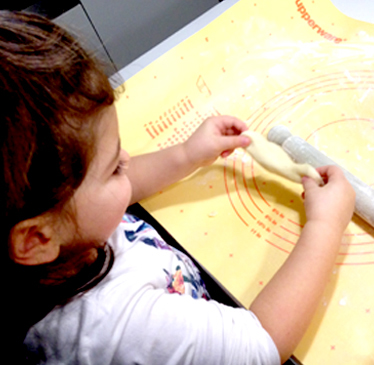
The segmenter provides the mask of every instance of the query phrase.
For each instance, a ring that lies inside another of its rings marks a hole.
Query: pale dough
[[[302,176],[307,176],[315,180],[318,185],[323,186],[323,180],[317,171],[309,164],[301,164],[295,163],[285,151],[278,144],[268,141],[262,134],[251,131],[242,132],[251,139],[251,143],[245,150],[252,156],[254,160],[267,170],[271,172],[279,175],[297,183],[302,183]]]

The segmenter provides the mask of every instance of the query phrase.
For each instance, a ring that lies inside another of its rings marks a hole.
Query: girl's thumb
[[[242,135],[238,135],[236,136],[227,136],[226,135],[224,139],[222,139],[223,149],[228,150],[233,150],[240,147],[245,148],[249,145],[251,141],[249,137]]]
[[[303,176],[302,179],[302,184],[305,191],[314,187],[318,186],[316,182],[311,178],[307,176]]]

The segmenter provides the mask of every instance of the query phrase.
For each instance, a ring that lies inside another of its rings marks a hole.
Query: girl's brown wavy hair
[[[39,215],[51,209],[57,209],[65,204],[82,181],[93,154],[94,138],[93,125],[99,112],[114,102],[114,93],[106,76],[91,57],[82,49],[74,38],[61,28],[45,18],[32,14],[9,12],[0,12],[0,98],[2,105],[0,109],[1,178],[0,183],[1,198],[0,215],[5,229],[2,233],[2,238],[8,234],[10,228],[20,221]]]
[[[19,222],[39,215],[48,211],[61,211],[81,183],[95,152],[95,133],[98,114],[114,102],[114,92],[106,76],[97,62],[84,51],[74,37],[48,19],[37,15],[18,12],[0,11],[0,209],[0,264],[6,288],[5,292],[10,304],[22,310],[28,303],[20,303],[21,298],[32,293],[25,294],[25,288],[22,284],[27,279],[15,270],[9,271],[8,239],[11,228]]]

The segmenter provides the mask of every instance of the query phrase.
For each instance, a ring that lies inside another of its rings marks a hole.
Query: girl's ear
[[[43,216],[39,216],[20,222],[11,229],[10,236],[9,254],[11,259],[18,264],[27,265],[36,265],[48,263],[54,261],[59,256],[60,250],[60,244],[56,240],[51,227]]]

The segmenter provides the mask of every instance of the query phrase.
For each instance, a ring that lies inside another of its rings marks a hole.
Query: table
[[[249,128],[265,134],[274,125],[283,124],[370,185],[374,183],[371,166],[374,166],[374,25],[347,17],[336,8],[330,0],[269,0],[265,1],[248,0],[232,1],[224,0],[207,15],[215,20],[197,19],[193,29],[184,29],[156,50],[156,58],[149,53],[122,71],[126,89],[117,104],[123,146],[133,155],[167,147],[185,140],[205,118],[212,115],[231,114],[247,121]],[[282,264],[295,244],[305,221],[301,197],[302,187],[266,172],[241,151],[237,151],[232,156],[196,173],[141,203],[154,217],[246,307]],[[374,229],[355,216],[347,229],[332,275],[309,330],[294,353],[305,365],[326,364],[374,364]]]

